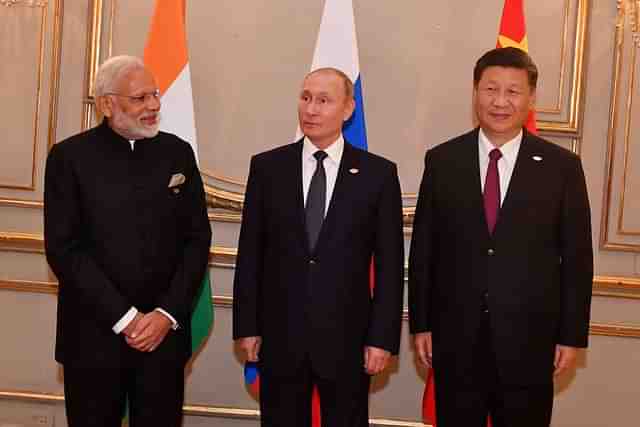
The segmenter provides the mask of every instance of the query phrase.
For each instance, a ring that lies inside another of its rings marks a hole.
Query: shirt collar
[[[514,138],[504,144],[499,148],[502,154],[503,158],[507,160],[509,164],[514,164],[523,138],[523,131],[521,130]],[[480,154],[483,156],[488,156],[490,151],[496,148],[490,141],[481,128],[479,129],[479,144]]]
[[[324,150],[327,154],[329,159],[336,164],[339,164],[344,150],[344,138],[341,133],[337,140],[335,141]],[[305,135],[303,142],[303,151],[302,155],[304,160],[316,160],[313,156],[319,150]]]
[[[109,141],[114,141],[117,143],[126,143],[129,148],[133,151],[134,143],[145,143],[151,141],[155,138],[144,138],[132,140],[126,138],[121,135],[111,128],[106,117],[102,121],[97,127],[98,130],[101,134],[106,136]]]

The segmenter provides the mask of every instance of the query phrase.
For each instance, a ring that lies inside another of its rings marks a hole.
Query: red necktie
[[[491,234],[493,233],[495,225],[497,221],[498,213],[500,206],[500,184],[497,164],[502,155],[501,151],[495,147],[489,154],[490,161],[488,165],[484,188],[484,205],[485,215],[489,232]]]

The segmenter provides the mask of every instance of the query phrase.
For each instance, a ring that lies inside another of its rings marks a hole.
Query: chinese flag
[[[496,47],[516,47],[528,53],[528,44],[523,6],[524,0],[505,0]],[[536,134],[537,130],[535,114],[535,110],[530,110],[527,122],[525,126],[529,132]]]
[[[503,10],[496,47],[516,47],[528,53],[528,44],[523,6],[524,0],[505,0]],[[436,413],[434,375],[431,368],[428,373],[423,396],[423,422],[436,427]],[[535,115],[535,111],[531,109],[526,125],[527,130],[532,133],[537,134],[537,129]],[[488,417],[487,426],[491,427],[491,421]]]

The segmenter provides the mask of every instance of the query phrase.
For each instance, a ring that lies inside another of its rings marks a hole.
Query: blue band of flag
[[[356,106],[352,117],[343,124],[343,134],[346,140],[354,146],[361,149],[366,150],[368,149],[365,120],[361,78],[359,74],[354,86],[354,97]]]

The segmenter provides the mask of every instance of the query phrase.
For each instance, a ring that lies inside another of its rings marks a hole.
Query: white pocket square
[[[186,179],[184,175],[181,173],[176,173],[178,174],[173,174],[170,179],[168,186],[168,188],[171,188],[180,185],[184,183]]]

